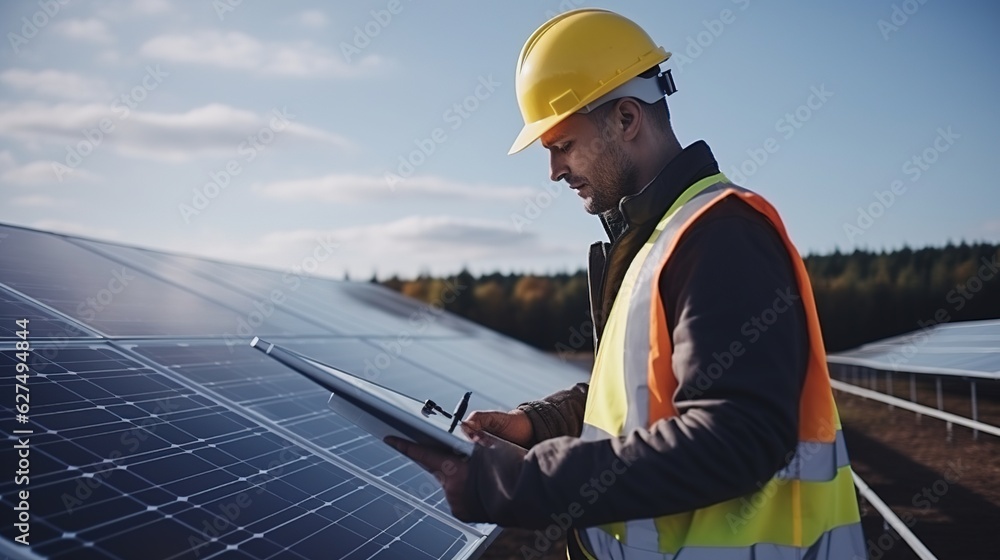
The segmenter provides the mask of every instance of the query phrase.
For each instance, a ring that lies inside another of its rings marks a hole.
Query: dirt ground
[[[909,527],[931,552],[941,559],[997,560],[1000,556],[1000,438],[981,434],[974,442],[971,430],[954,425],[950,438],[944,422],[925,417],[918,420],[914,413],[890,408],[883,404],[838,393],[837,398],[853,468]],[[871,506],[862,503],[862,515],[871,560],[897,560],[918,558],[906,544],[884,529],[881,517]]]

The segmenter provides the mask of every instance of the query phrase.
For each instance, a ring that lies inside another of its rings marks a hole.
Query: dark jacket
[[[582,383],[541,400],[520,405],[532,421],[536,441],[523,461],[492,450],[476,451],[471,460],[467,497],[474,519],[509,526],[543,529],[563,525],[568,513],[573,526],[582,527],[624,520],[655,517],[697,509],[753,492],[785,464],[796,447],[800,391],[805,376],[808,344],[805,318],[791,261],[778,234],[765,218],[738,199],[728,199],[707,211],[683,236],[659,280],[673,346],[672,365],[679,384],[674,400],[678,416],[619,438],[600,441],[579,440],[588,385]],[[629,264],[669,206],[690,184],[719,171],[708,145],[700,141],[681,151],[640,193],[622,198],[618,212],[601,217],[612,243],[597,243],[591,246],[589,268],[595,346],[599,345],[605,321]],[[712,362],[723,366],[723,374],[706,385],[704,372]],[[740,342],[745,351],[737,358],[726,354],[734,342]],[[609,478],[608,471],[616,472],[627,464],[626,473]],[[601,475],[615,482],[601,485]]]

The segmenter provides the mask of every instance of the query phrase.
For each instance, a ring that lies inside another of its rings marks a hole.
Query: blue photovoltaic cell
[[[27,428],[36,432],[30,436],[30,498],[32,550],[52,558],[344,558],[448,558],[466,547],[473,536],[385,492],[383,487],[357,476],[251,420],[106,347],[61,349],[56,359],[39,365],[29,381],[33,404]],[[0,481],[0,501],[8,519],[13,519],[14,481]],[[13,436],[0,451],[5,465],[14,472]],[[0,352],[0,367],[10,372],[15,359],[13,351]],[[4,375],[0,390],[13,395],[13,376]],[[15,528],[6,523],[0,531],[7,540],[15,537]],[[14,414],[5,400],[2,409],[8,419]]]
[[[330,392],[248,346],[231,354],[224,346],[203,344],[166,346],[142,343],[135,346],[135,351],[161,364],[202,387],[213,395],[231,402],[240,409],[252,411],[319,446],[333,455],[362,469],[416,499],[447,512],[440,489],[431,476],[381,442],[341,418],[327,407]]]
[[[30,335],[32,339],[62,340],[67,339],[81,339],[94,338],[95,336],[77,325],[63,319],[38,306],[19,297],[0,287],[0,340],[7,339],[18,339],[17,331],[23,330],[16,322],[27,318]]]

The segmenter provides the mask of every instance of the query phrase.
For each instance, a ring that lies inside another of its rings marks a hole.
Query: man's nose
[[[568,168],[565,164],[562,157],[554,151],[550,153],[550,179],[555,182],[561,180],[564,176],[568,174]]]

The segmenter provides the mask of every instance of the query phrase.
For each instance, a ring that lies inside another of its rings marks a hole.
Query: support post
[[[973,420],[978,421],[978,408],[977,403],[976,384],[975,380],[971,380],[972,418]],[[973,432],[973,440],[978,440],[978,430],[974,429]]]
[[[937,404],[937,409],[943,411],[943,404],[942,381],[940,376],[936,376],[935,380],[936,382]],[[947,435],[946,439],[949,444],[952,440],[952,422],[946,422]]]

